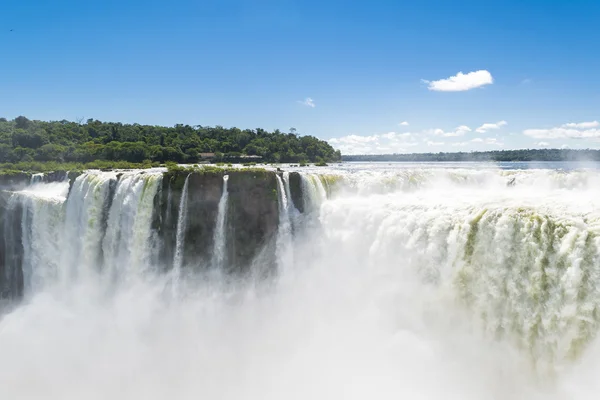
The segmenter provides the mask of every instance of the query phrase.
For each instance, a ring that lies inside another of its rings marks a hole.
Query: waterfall
[[[5,284],[16,285],[14,289],[2,288],[3,293],[14,293],[20,285],[18,281],[22,279],[24,294],[35,293],[48,286],[59,284],[65,289],[77,281],[96,279],[101,273],[111,282],[122,277],[139,275],[158,261],[151,258],[151,249],[157,246],[152,239],[151,224],[154,208],[154,198],[162,177],[162,173],[148,173],[135,171],[119,174],[112,172],[89,171],[76,178],[69,192],[69,182],[44,183],[37,181],[29,187],[13,194],[7,203],[4,225],[5,268],[3,280]],[[17,221],[21,222],[16,230]]]
[[[48,393],[67,400],[91,392],[99,398],[195,397],[222,398],[366,398],[376,393],[382,398],[541,399],[592,399],[600,389],[597,379],[600,315],[600,171],[517,170],[414,167],[351,164],[329,169],[326,177],[317,169],[303,169],[298,176],[270,171],[237,172],[235,180],[219,171],[175,172],[177,185],[162,185],[164,170],[86,171],[70,182],[32,182],[22,190],[0,188],[0,386],[9,398],[41,398]],[[190,252],[228,274],[181,273]],[[156,235],[176,243],[167,263],[174,268],[156,268]],[[264,264],[271,271],[275,259],[278,273],[252,273]],[[302,212],[295,210],[292,196],[304,197]],[[109,385],[126,376],[126,385]]]
[[[223,181],[223,185],[222,194],[218,206],[218,211],[215,228],[213,240],[212,262],[211,263],[212,268],[219,270],[223,270],[225,261],[226,230],[228,203],[227,205],[228,197],[228,182],[229,176],[224,174]]]
[[[35,292],[46,285],[55,281],[60,266],[59,261],[61,256],[63,225],[63,205],[65,198],[61,196],[57,198],[48,198],[24,195],[22,201],[22,220],[21,230],[22,234],[23,254],[22,264],[23,274],[24,292],[28,294]]]
[[[21,213],[20,219],[21,223],[20,229],[22,249],[21,266],[23,277],[23,289],[25,294],[32,294],[55,280],[59,270],[62,241],[64,204],[69,184],[61,183],[53,183],[51,184],[36,184],[34,189],[30,188],[14,193],[11,199],[9,209],[15,206],[13,202],[18,202]]]
[[[37,174],[32,174],[31,177],[30,183],[32,184],[39,183],[43,182],[44,178],[44,173],[35,173]]]
[[[175,286],[175,290],[177,290],[181,273],[186,229],[187,208],[188,202],[188,189],[190,174],[188,174],[185,180],[181,195],[179,206],[179,211],[177,223],[176,241],[174,258],[173,261],[173,270]]]
[[[66,203],[66,209],[63,251],[61,257],[60,281],[65,286],[71,284],[78,279],[93,279],[103,266],[103,256],[102,245],[108,222],[108,215],[112,202],[113,191],[117,184],[117,174],[113,172],[90,171],[79,176],[75,179]],[[118,223],[117,219],[113,219],[113,223]]]
[[[286,190],[282,178],[277,174],[278,191],[279,222],[276,245],[277,243],[277,250],[276,248],[278,265],[280,269],[289,269],[293,264],[292,229],[290,214],[290,206],[291,198],[287,197],[290,189]]]
[[[315,174],[301,174],[301,181],[303,200],[306,210],[310,213],[317,211],[322,203],[327,197],[327,193],[319,176]]]
[[[157,260],[150,260],[151,248],[157,244],[152,241],[151,225],[154,209],[154,199],[162,179],[162,173],[148,172],[124,172],[117,182],[114,196],[108,216],[107,230],[102,245],[104,260],[104,266],[106,275],[111,281],[139,276],[156,264]]]
[[[321,213],[324,236],[335,239],[328,249],[335,254],[345,250],[350,261],[375,269],[396,264],[405,273],[415,273],[426,286],[440,288],[453,301],[473,313],[475,323],[493,338],[506,340],[526,350],[542,369],[556,362],[578,357],[600,327],[600,271],[600,256],[599,213],[591,211],[586,201],[557,193],[547,198],[535,192],[519,193],[520,202],[515,204],[500,193],[488,193],[477,191],[442,193],[391,194],[339,199],[325,204]]]
[[[327,191],[324,185],[320,175],[312,175],[312,180],[313,180],[318,193],[319,201],[321,202],[327,199]]]

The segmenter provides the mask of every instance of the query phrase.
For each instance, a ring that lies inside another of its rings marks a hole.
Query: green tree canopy
[[[335,150],[326,142],[312,136],[299,136],[293,127],[288,134],[278,130],[268,132],[260,128],[254,129],[225,128],[221,126],[193,126],[180,124],[170,127],[104,122],[90,118],[83,122],[30,120],[22,115],[12,120],[0,118],[0,163],[40,161],[71,162],[89,162],[97,160],[139,162],[147,161],[158,162],[174,161],[194,163],[200,161],[204,153],[214,153],[217,159],[236,158],[247,156],[259,156],[266,162],[304,162],[337,161],[341,160],[341,153]]]

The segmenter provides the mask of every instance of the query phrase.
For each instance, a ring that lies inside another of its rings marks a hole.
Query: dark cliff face
[[[21,297],[23,289],[23,273],[20,267],[23,254],[23,248],[20,241],[21,235],[21,221],[22,209],[17,203],[9,204],[12,193],[5,191],[0,191],[0,233],[1,237],[0,242],[0,299],[7,299]]]
[[[289,175],[290,191],[293,204],[297,210],[303,213],[305,209],[305,206],[303,197],[301,177],[300,173],[296,172],[291,172]]]
[[[262,270],[270,270],[275,267],[274,247],[279,220],[277,188],[277,179],[274,172],[255,172],[251,173],[239,172],[230,173],[229,186],[229,193],[227,229],[227,262],[231,269],[239,271],[254,261],[261,263],[257,267]],[[265,252],[272,253],[272,257],[265,257],[255,260],[259,253],[265,247]]]
[[[168,268],[172,267],[175,250],[179,208],[186,177],[189,175],[187,198],[187,211],[185,222],[183,265],[201,270],[210,267],[214,244],[215,229],[218,216],[218,207],[223,191],[224,175],[229,175],[228,189],[227,216],[225,223],[226,242],[224,263],[228,272],[239,272],[248,269],[264,247],[275,241],[278,223],[277,183],[275,173],[266,171],[229,171],[193,172],[182,171],[165,175],[160,196],[160,214],[156,217],[160,221],[158,231],[163,244],[161,254],[164,265]]]
[[[13,172],[11,173],[6,173],[0,174],[0,190],[18,190],[22,189],[31,183],[33,174],[28,172]],[[40,178],[41,182],[49,183],[56,182],[62,182],[68,179],[72,182],[82,172],[54,171],[44,173]]]
[[[0,190],[17,190],[21,189],[29,184],[31,180],[31,174],[23,172],[15,172],[17,173],[4,174],[0,174]]]
[[[21,236],[21,224],[20,217],[22,213],[20,207],[14,207],[10,209],[9,203],[13,190],[20,190],[27,186],[31,180],[31,174],[21,172],[17,173],[7,174],[0,175],[0,299],[10,299],[22,296],[23,284],[22,269],[13,267],[21,264],[23,249],[18,240]]]

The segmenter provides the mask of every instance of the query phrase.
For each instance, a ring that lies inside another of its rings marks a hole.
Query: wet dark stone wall
[[[161,257],[168,268],[172,267],[176,244],[177,227],[180,203],[186,178],[189,174],[187,198],[187,213],[185,222],[183,265],[197,269],[205,269],[210,267],[213,252],[215,231],[218,215],[218,207],[223,192],[224,174],[229,176],[228,187],[227,218],[225,222],[226,242],[224,263],[228,272],[239,272],[249,268],[261,250],[271,242],[275,240],[279,218],[278,209],[276,174],[270,171],[228,171],[192,172],[183,171],[164,175],[160,196],[160,211],[158,229],[162,244]]]

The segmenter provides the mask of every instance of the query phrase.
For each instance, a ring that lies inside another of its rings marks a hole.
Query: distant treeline
[[[0,117],[0,163],[57,162],[73,162],[86,163],[99,160],[114,161],[124,161],[133,163],[166,162],[195,163],[204,159],[219,161],[238,159],[248,155],[265,162],[316,162],[339,161],[342,155],[324,141],[312,136],[299,136],[292,127],[288,134],[280,131],[268,132],[262,129],[246,129],[185,125],[179,124],[171,127],[105,122],[89,119],[85,122],[57,121],[48,122],[33,120],[20,116],[11,121]]]
[[[583,150],[561,149],[524,149],[522,150],[507,150],[482,152],[430,153],[398,154],[372,155],[346,155],[342,156],[342,161],[353,161],[414,162],[441,161],[449,162],[470,161],[494,161],[498,162],[521,161],[600,161],[600,150],[593,150],[587,149]]]

